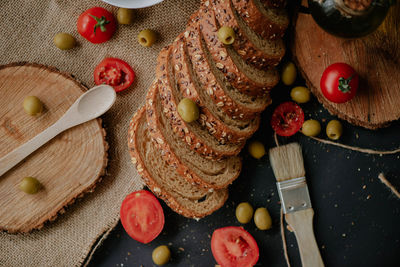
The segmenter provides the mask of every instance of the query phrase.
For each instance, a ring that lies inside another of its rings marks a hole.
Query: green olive
[[[23,107],[26,113],[30,115],[34,116],[41,113],[43,110],[43,105],[39,98],[35,96],[29,96],[25,98],[23,102]]]
[[[170,250],[169,250],[168,246],[162,245],[160,246],[159,246],[153,250],[152,255],[153,262],[157,265],[162,265],[166,264],[170,260],[171,254]]]
[[[248,149],[248,150],[251,156],[257,159],[258,159],[262,158],[265,154],[265,148],[263,144],[261,142],[257,141],[253,141],[249,144]]]
[[[333,140],[338,140],[341,136],[343,132],[343,127],[340,121],[336,120],[332,120],[327,124],[326,131],[327,137]]]
[[[254,221],[257,228],[261,230],[267,230],[271,228],[272,224],[272,220],[270,215],[268,211],[265,207],[259,207],[261,208],[257,208],[254,214]]]
[[[223,43],[227,45],[231,45],[235,40],[235,33],[233,29],[227,26],[222,26],[218,31],[218,39]]]
[[[20,182],[19,187],[19,189],[24,192],[28,194],[36,194],[39,190],[41,188],[41,184],[40,183],[36,178],[30,177],[26,177]]]
[[[119,24],[123,24],[125,25],[132,24],[134,19],[134,10],[132,9],[123,8],[119,8],[117,12],[117,20]]]
[[[182,119],[187,122],[192,122],[198,119],[199,117],[199,109],[196,103],[192,100],[188,98],[183,98],[178,105],[178,112]]]
[[[297,71],[295,66],[293,62],[287,62],[282,68],[281,78],[282,82],[286,85],[291,85],[295,82],[297,75]]]
[[[138,40],[141,45],[145,47],[150,47],[155,43],[156,39],[156,33],[153,31],[149,29],[147,29],[141,31],[138,36]]]
[[[66,50],[74,48],[76,44],[76,42],[75,38],[71,35],[67,33],[59,33],[55,35],[53,41],[56,47],[62,50]]]
[[[243,224],[250,222],[253,216],[253,207],[247,202],[243,202],[239,204],[236,209],[236,217],[239,222]]]
[[[308,102],[310,99],[310,93],[309,89],[303,86],[297,86],[292,89],[290,95],[293,101],[294,101],[301,104],[304,103]]]
[[[321,126],[319,122],[319,121],[311,119],[309,120],[308,120],[303,123],[301,132],[305,135],[308,136],[316,136],[320,134],[321,130]]]

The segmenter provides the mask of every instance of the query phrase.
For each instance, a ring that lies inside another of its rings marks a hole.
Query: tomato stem
[[[349,93],[351,90],[351,88],[350,83],[354,75],[351,75],[350,77],[346,79],[342,77],[339,78],[339,83],[338,88],[341,92],[345,93]]]
[[[94,33],[96,33],[96,29],[99,28],[102,32],[106,32],[107,29],[106,29],[105,25],[109,24],[111,22],[107,20],[105,16],[103,16],[100,18],[97,17],[93,15],[89,15],[94,19],[95,19],[97,23],[94,27]]]

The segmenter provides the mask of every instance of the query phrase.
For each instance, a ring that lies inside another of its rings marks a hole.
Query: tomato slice
[[[259,249],[257,244],[254,238],[246,231],[242,227],[230,226],[229,227],[225,227],[215,230],[212,236],[211,243],[211,247],[213,255],[218,264],[219,264],[223,267],[249,267],[254,266],[257,262],[259,258]]]
[[[116,58],[106,58],[94,69],[94,78],[96,85],[105,84],[112,86],[117,93],[128,88],[133,82],[135,78],[135,73],[131,67],[128,63],[120,59]]]
[[[304,113],[300,106],[294,103],[289,101],[290,102],[285,102],[279,105],[274,111],[271,120],[271,125],[273,129],[278,135],[283,136],[291,136],[295,134],[295,133],[299,131],[304,121]]]
[[[141,190],[132,193],[127,196],[122,203],[120,211],[120,216],[122,225],[129,236],[142,243],[148,243],[155,239],[162,231],[164,224],[164,215],[163,210],[158,200],[151,192],[145,190]]]

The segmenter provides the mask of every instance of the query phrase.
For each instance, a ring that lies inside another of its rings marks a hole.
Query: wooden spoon
[[[50,140],[62,132],[68,129],[96,118],[102,115],[111,108],[116,99],[116,94],[113,88],[107,85],[99,85],[91,89],[78,98],[75,102],[60,119],[51,126],[38,135],[19,147],[9,153],[0,159],[0,176],[1,176]]]

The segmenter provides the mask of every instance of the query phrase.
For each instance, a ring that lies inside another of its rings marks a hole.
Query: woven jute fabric
[[[28,234],[16,234],[0,233],[0,266],[78,266],[86,263],[95,249],[118,222],[120,204],[127,194],[143,187],[142,183],[130,161],[127,145],[127,133],[129,120],[135,111],[143,104],[147,90],[155,76],[156,58],[162,47],[172,42],[179,33],[183,31],[190,14],[198,8],[200,0],[167,0],[155,6],[135,11],[135,22],[131,25],[121,25],[110,41],[102,44],[92,44],[79,35],[76,28],[77,18],[83,11],[94,6],[102,6],[116,14],[117,9],[100,1],[88,0],[39,0],[35,1],[17,0],[0,0],[0,64],[24,61],[38,63],[56,67],[61,71],[71,74],[88,87],[93,86],[93,69],[104,57],[117,57],[126,61],[133,67],[137,76],[133,86],[129,89],[118,94],[116,103],[103,118],[109,145],[109,162],[106,175],[93,192],[85,196],[67,209],[66,213],[61,215],[53,222],[46,223],[43,229],[34,231]],[[78,40],[78,46],[72,50],[62,52],[53,45],[53,36],[59,32],[71,33]],[[152,48],[141,47],[137,41],[137,33],[146,28],[155,30],[158,34],[158,41]]]

